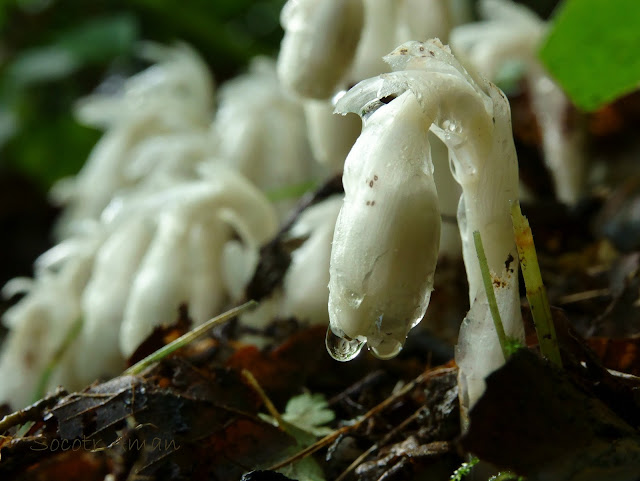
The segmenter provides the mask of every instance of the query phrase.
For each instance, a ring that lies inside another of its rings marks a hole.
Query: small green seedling
[[[479,463],[479,458],[473,456],[468,462],[464,462],[460,467],[456,469],[450,477],[450,481],[462,481],[462,479],[468,476],[471,472],[474,466]]]

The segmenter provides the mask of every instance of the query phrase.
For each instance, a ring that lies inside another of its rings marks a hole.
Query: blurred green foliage
[[[190,0],[186,2],[170,0],[5,0],[0,3],[0,167],[21,171],[46,190],[57,179],[77,172],[100,135],[97,131],[78,125],[72,117],[73,102],[92,91],[109,75],[131,75],[145,66],[135,55],[138,42],[145,39],[168,44],[181,39],[192,45],[207,61],[218,84],[241,71],[252,56],[259,54],[276,54],[282,34],[279,24],[279,12],[285,0]]]

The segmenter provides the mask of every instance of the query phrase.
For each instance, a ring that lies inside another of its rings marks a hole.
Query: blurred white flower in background
[[[464,63],[470,64],[482,74],[495,82],[507,68],[522,68],[531,96],[531,106],[539,126],[542,140],[542,154],[551,174],[558,199],[569,205],[574,205],[582,195],[585,186],[587,165],[585,151],[586,133],[584,123],[562,90],[547,74],[537,55],[549,26],[529,9],[510,0],[480,0],[479,6],[483,21],[458,26],[451,32],[451,46]]]
[[[96,220],[115,194],[121,189],[135,185],[138,179],[130,170],[143,161],[134,161],[140,154],[140,144],[169,135],[192,135],[196,132],[206,137],[213,106],[213,82],[205,64],[193,50],[185,45],[166,48],[149,44],[143,52],[149,58],[158,62],[149,68],[127,80],[119,91],[112,95],[96,94],[80,101],[76,114],[80,121],[92,126],[105,129],[105,133],[93,150],[85,165],[76,177],[61,180],[52,190],[52,199],[66,208],[57,228],[58,238],[64,238],[71,234],[76,223],[86,219]]]
[[[212,127],[216,142],[216,154],[219,160],[242,174],[265,192],[270,192],[312,180],[316,169],[309,146],[302,107],[288,91],[284,89],[276,73],[275,64],[271,59],[259,57],[252,61],[248,72],[229,81],[220,88],[218,100],[219,107]],[[283,215],[293,205],[289,202],[279,207]]]

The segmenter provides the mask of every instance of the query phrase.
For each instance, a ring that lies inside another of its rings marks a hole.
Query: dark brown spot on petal
[[[513,261],[514,261],[514,257],[510,254],[509,254],[505,262],[505,267],[508,271],[510,268],[510,266]]]
[[[377,181],[378,180],[378,176],[376,175],[374,175],[374,181]]]
[[[369,185],[372,189],[373,185],[373,182],[374,184],[373,180],[369,182]]]

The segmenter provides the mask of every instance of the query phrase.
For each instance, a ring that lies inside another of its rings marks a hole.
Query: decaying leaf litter
[[[413,331],[400,357],[384,363],[364,354],[351,363],[337,364],[326,356],[323,328],[307,328],[295,317],[274,319],[266,328],[249,328],[233,321],[133,375],[126,374],[75,393],[58,392],[1,420],[0,470],[5,475],[27,479],[86,478],[143,479],[375,479],[435,479],[462,478],[469,469],[479,477],[498,473],[494,479],[637,479],[640,461],[638,426],[637,332],[638,264],[635,223],[621,206],[633,205],[637,191],[632,180],[623,184],[598,187],[571,209],[552,201],[522,205],[533,226],[540,261],[551,304],[564,310],[552,309],[564,369],[560,370],[540,359],[528,304],[521,288],[522,313],[527,329],[526,347],[517,351],[487,379],[487,390],[467,416],[468,429],[461,435],[457,367],[450,360],[467,293],[462,262],[445,258],[440,261],[430,308],[420,328]],[[261,251],[259,267],[243,298],[260,300],[280,288],[293,251],[309,239],[287,235],[294,219]],[[633,95],[588,118],[590,149],[595,151],[637,126],[638,114],[621,107],[637,103]],[[543,141],[519,122],[532,122],[527,112],[513,117],[517,138],[521,168],[534,193],[552,193],[544,166],[534,151]],[[127,362],[132,365],[190,329],[189,306],[184,305],[174,327],[157,328]],[[298,216],[328,193],[341,191],[336,179],[299,204]],[[262,350],[242,343],[245,335],[258,336],[269,345]],[[603,132],[599,124],[603,115],[618,119],[618,125]],[[614,159],[624,169],[629,149],[621,149],[622,159]],[[527,84],[520,86],[520,102],[529,93]]]

